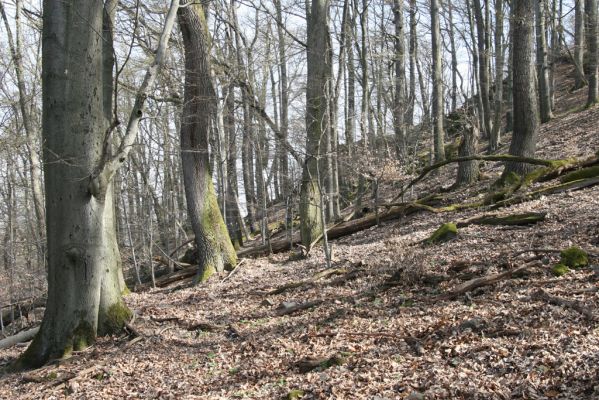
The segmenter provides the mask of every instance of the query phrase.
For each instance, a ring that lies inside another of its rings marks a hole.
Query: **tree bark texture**
[[[236,264],[236,253],[230,239],[219,207],[212,180],[209,163],[208,148],[209,129],[216,110],[216,99],[210,74],[210,39],[203,6],[195,4],[191,4],[178,10],[179,25],[182,33],[185,52],[185,71],[184,104],[181,125],[181,153],[183,174],[188,213],[192,226],[198,251],[198,271],[196,281],[205,281],[214,273],[233,268]]]
[[[48,1],[44,2],[43,47],[42,51],[44,171],[45,175],[47,247],[48,253],[48,301],[40,330],[29,347],[16,364],[17,368],[37,367],[52,359],[67,356],[72,350],[80,350],[94,342],[96,335],[118,332],[130,316],[130,312],[122,301],[121,292],[127,288],[121,286],[120,257],[116,239],[112,185],[108,185],[105,195],[97,197],[90,193],[89,178],[101,163],[106,132],[111,122],[105,117],[111,113],[105,108],[111,105],[112,74],[107,72],[106,57],[112,57],[112,23],[109,11],[117,5],[113,2],[83,1],[76,3]]]
[[[320,169],[318,164],[321,158],[320,147],[328,139],[329,121],[327,90],[332,73],[331,66],[331,58],[330,35],[328,27],[329,0],[313,0],[308,25],[307,69],[306,112],[307,138],[306,143],[306,160],[303,168],[300,201],[301,239],[304,246],[309,246],[320,233],[323,227],[323,222],[321,216],[322,199],[319,175]]]
[[[513,55],[512,59],[513,67],[513,134],[509,154],[516,156],[533,157],[535,152],[539,122],[537,95],[535,84],[535,74],[532,56],[534,47],[533,34],[534,8],[534,0],[518,0],[513,3],[512,10],[512,20],[513,28],[512,39]],[[507,162],[505,172],[513,172],[520,175],[530,172],[532,166],[519,162]]]

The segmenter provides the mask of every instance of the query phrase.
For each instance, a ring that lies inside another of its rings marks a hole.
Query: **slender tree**
[[[588,76],[587,80],[589,86],[588,91],[587,106],[591,106],[599,102],[599,95],[598,72],[599,58],[598,39],[597,0],[585,0],[585,8],[587,23],[588,64]]]
[[[403,14],[403,0],[394,0],[393,5],[395,32],[394,42],[395,46],[395,82],[394,105],[393,111],[396,148],[396,154],[398,158],[405,156],[407,146],[404,120],[405,106],[405,48]]]
[[[540,118],[542,123],[548,122],[553,116],[551,108],[551,94],[550,89],[548,56],[547,35],[545,20],[546,19],[545,10],[545,0],[535,0],[535,7],[536,33],[536,55],[538,88],[539,92]]]
[[[328,139],[329,119],[327,90],[332,73],[331,68],[331,59],[330,36],[328,26],[328,21],[330,4],[330,0],[313,0],[308,19],[307,63],[306,118],[307,135],[306,144],[306,159],[303,167],[300,204],[301,237],[302,243],[309,247],[322,231],[322,206],[323,208],[319,175],[319,164],[321,157],[321,143]]]
[[[512,37],[513,57],[512,55],[513,71],[513,133],[509,151],[512,155],[529,157],[534,156],[536,146],[537,134],[539,123],[537,95],[535,88],[535,76],[534,65],[532,56],[534,48],[533,32],[534,10],[536,0],[517,0],[512,3],[512,20],[513,28]],[[521,175],[531,171],[531,165],[517,162],[507,162],[504,173],[512,172]]]
[[[430,4],[432,47],[432,78],[433,82],[432,93],[433,140],[434,144],[434,159],[436,163],[445,160],[444,141],[444,102],[443,93],[441,40],[439,16],[439,0],[431,0]]]

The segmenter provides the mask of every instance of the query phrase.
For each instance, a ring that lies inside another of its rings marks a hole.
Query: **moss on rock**
[[[573,268],[580,268],[584,267],[588,265],[588,256],[586,252],[578,247],[573,246],[564,250],[560,254],[560,263],[568,267]]]
[[[570,271],[570,269],[569,267],[563,264],[559,263],[555,265],[554,265],[551,270],[553,274],[554,275],[559,277],[564,275]]]
[[[446,223],[442,225],[427,239],[427,243],[431,244],[440,243],[453,239],[457,236],[457,227],[455,223],[451,222],[450,223]]]

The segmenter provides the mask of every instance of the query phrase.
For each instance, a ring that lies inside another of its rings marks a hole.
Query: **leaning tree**
[[[185,72],[184,103],[180,129],[182,166],[188,213],[195,236],[198,253],[198,268],[197,281],[205,281],[213,274],[235,266],[237,260],[235,251],[219,208],[210,170],[209,153],[209,132],[216,105],[216,98],[211,78],[210,59],[210,39],[203,5],[190,3],[178,10],[178,19],[183,39],[185,54]]]

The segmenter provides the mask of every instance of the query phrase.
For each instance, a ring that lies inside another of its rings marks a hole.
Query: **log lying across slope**
[[[327,230],[327,236],[329,240],[337,239],[369,228],[377,225],[377,214],[370,214],[361,218],[337,224]],[[423,210],[424,207],[430,207],[430,205],[417,202],[412,203],[406,203],[402,205],[396,205],[383,212],[379,213],[378,220],[382,222],[399,218]],[[255,257],[264,255],[269,253],[269,247],[265,245],[245,249],[238,252],[238,257]],[[282,239],[271,242],[271,248],[273,253],[289,250],[291,247],[289,239]],[[299,243],[300,239],[299,235],[294,235],[293,240],[293,244]]]

